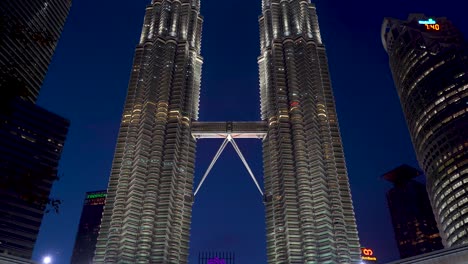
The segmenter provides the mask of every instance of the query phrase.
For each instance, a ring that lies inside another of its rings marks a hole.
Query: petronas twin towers
[[[203,19],[200,15],[200,0],[153,0],[147,9],[140,41],[137,47],[115,154],[95,257],[93,263],[188,263],[191,216],[194,199],[194,170],[196,138],[224,137],[235,145],[234,139],[255,135],[263,140],[264,178],[264,199],[266,211],[267,243],[268,262],[273,264],[288,263],[359,263],[360,247],[329,74],[325,49],[322,43],[315,7],[309,0],[262,0],[263,13],[259,20],[261,32],[261,54],[258,59],[260,72],[261,122],[198,123],[200,84],[203,59],[200,55]]]

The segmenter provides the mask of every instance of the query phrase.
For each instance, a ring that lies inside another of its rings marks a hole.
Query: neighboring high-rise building
[[[443,249],[442,241],[437,226],[425,186],[425,185],[413,179],[423,174],[420,171],[407,165],[403,165],[383,175],[384,179],[393,183],[394,187],[387,192],[387,199],[399,252],[402,259],[428,253],[437,250]]]
[[[197,123],[198,115],[202,59],[200,53],[202,19],[199,12],[200,0],[154,0],[147,8],[140,42],[137,47],[112,169],[94,263],[188,263],[191,214],[193,199],[193,182],[196,138],[225,137],[221,152],[230,141],[248,168],[234,139],[248,137],[264,139],[264,168],[268,263],[360,263],[361,255],[357,230],[325,51],[321,38],[314,5],[308,1],[295,0],[285,1],[279,0],[263,1],[263,14],[260,19],[261,37],[261,53],[259,60],[262,122]]]
[[[36,101],[41,86],[66,19],[71,5],[71,0],[2,0],[0,3],[0,88],[3,98],[21,96],[32,102]]]
[[[32,254],[52,185],[56,178],[58,165],[69,124],[67,120],[27,101],[19,99],[10,102],[12,111],[7,114],[0,112],[0,254],[9,255],[30,259]]]
[[[325,48],[322,42],[315,5],[308,1],[292,0],[288,1],[276,0],[262,0],[263,13],[260,18],[261,46],[261,54],[258,59],[260,74],[261,115],[268,123],[268,134],[263,142],[264,172],[264,179],[266,198],[267,252],[269,263],[358,263],[361,257],[359,240],[335,106]]]
[[[389,263],[387,264],[466,264],[468,259],[468,245],[465,244],[460,246],[456,246],[449,248],[432,252],[414,257],[409,258]]]
[[[22,258],[16,257],[9,255],[1,254],[0,252],[0,264],[38,264],[38,263],[31,260],[29,260]]]
[[[382,41],[385,49],[388,53],[394,80],[419,163],[427,178],[427,189],[434,213],[444,244],[449,247],[468,243],[468,157],[468,144],[467,140],[468,122],[468,46],[461,33],[447,18],[429,18],[421,14],[411,14],[406,22],[391,18],[386,18],[382,26]]]
[[[0,254],[26,259],[30,259],[39,230],[46,205],[57,205],[56,201],[49,200],[49,196],[52,185],[57,176],[58,163],[70,122],[34,104],[35,103],[71,5],[71,0],[1,0],[0,5],[0,171]]]
[[[71,264],[91,264],[93,259],[98,235],[107,192],[103,191],[87,192],[81,216],[79,225],[72,257]]]

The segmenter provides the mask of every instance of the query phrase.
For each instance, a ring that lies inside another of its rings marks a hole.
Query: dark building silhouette
[[[30,259],[31,257],[46,206],[57,204],[48,198],[52,185],[57,178],[57,168],[69,125],[69,121],[38,106],[35,103],[71,5],[71,0],[0,0],[0,169],[0,253],[4,259],[14,256],[19,258],[11,258],[8,262],[13,263],[19,259]]]
[[[387,192],[387,199],[392,221],[397,244],[401,259],[431,252],[437,250],[443,249],[442,242],[437,225],[428,196],[425,185],[413,179],[423,173],[407,165],[403,165],[387,173],[383,176],[386,180],[393,183],[394,187]]]
[[[103,191],[87,192],[81,216],[78,230],[72,257],[71,264],[91,264],[96,246],[97,239],[99,232],[102,214],[107,194],[106,190]]]
[[[449,247],[468,243],[468,144],[467,140],[468,122],[467,100],[468,96],[468,46],[461,32],[446,18],[431,18],[421,14],[413,14],[405,21],[390,18],[386,18],[382,26],[382,39],[383,45],[389,56],[390,66],[419,164],[427,178],[427,190],[444,245]]]
[[[235,254],[232,252],[199,252],[198,264],[235,264]]]
[[[69,124],[67,120],[27,101],[17,99],[9,103],[7,112],[0,112],[0,254],[10,255],[28,259],[31,257],[53,182],[56,178],[58,165]]]
[[[2,0],[0,3],[0,87],[3,99],[9,96],[21,96],[31,102],[35,102],[46,73],[71,5],[71,0]]]

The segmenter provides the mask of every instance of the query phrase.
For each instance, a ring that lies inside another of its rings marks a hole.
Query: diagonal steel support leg
[[[227,145],[229,141],[229,140],[227,137],[223,142],[213,159],[207,170],[204,175],[196,190],[194,194],[194,196],[197,195],[198,192],[205,180],[207,176],[213,167],[217,160],[220,156],[223,151]]]
[[[254,182],[258,189],[261,195],[263,196],[263,193],[255,177],[242,153],[239,148],[234,139],[229,136],[228,138],[239,156],[244,164]]]

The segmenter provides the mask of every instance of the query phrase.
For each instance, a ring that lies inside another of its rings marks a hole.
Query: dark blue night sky
[[[54,185],[52,196],[65,200],[59,214],[50,213],[45,217],[33,257],[38,260],[45,255],[51,255],[57,264],[69,263],[82,207],[85,192],[106,189],[135,47],[138,41],[145,9],[150,0],[74,0],[73,6],[41,93],[39,104],[71,120],[71,126],[61,162],[62,179]],[[433,16],[447,16],[468,36],[467,5],[464,0],[412,0],[378,1],[364,0],[346,1],[329,0],[317,2],[322,34],[327,50],[358,226],[362,245],[373,248],[376,255],[383,263],[397,259],[398,255],[384,195],[391,185],[379,176],[403,163],[418,166],[388,66],[388,59],[380,41],[380,27],[385,16],[406,19],[409,13],[423,13]],[[258,17],[261,12],[261,0],[214,1],[202,0],[202,14],[205,19],[203,34],[202,54],[204,58],[200,115],[200,121],[253,121],[260,119],[257,58],[259,51]],[[228,146],[197,196],[194,204],[191,239],[191,263],[195,264],[198,252],[214,250],[235,252],[239,264],[266,264],[264,210],[262,198],[232,147]],[[200,140],[198,145],[195,181],[199,182],[221,142],[216,140]],[[262,182],[261,142],[257,140],[237,140],[258,179]]]

